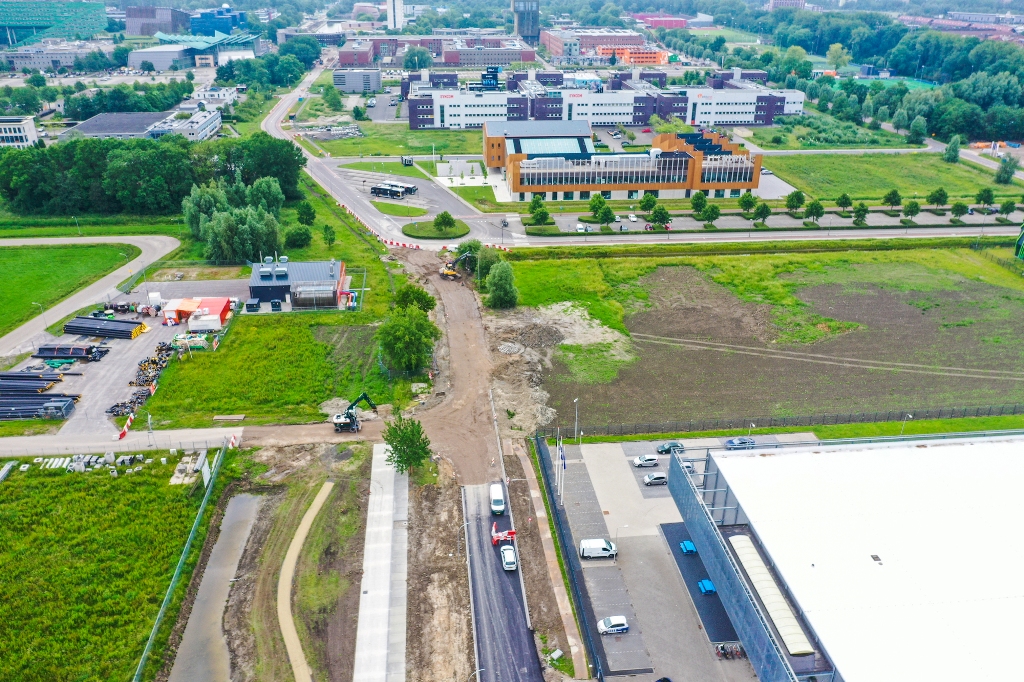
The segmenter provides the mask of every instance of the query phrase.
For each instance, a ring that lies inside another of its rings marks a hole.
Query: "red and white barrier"
[[[128,419],[125,425],[122,429],[118,436],[118,440],[124,439],[133,422],[135,417],[134,412],[128,415]]]
[[[237,434],[233,434],[229,442],[228,447],[230,449],[237,447]]]

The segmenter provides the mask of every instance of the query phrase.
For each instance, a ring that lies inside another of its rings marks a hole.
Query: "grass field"
[[[887,155],[870,154],[858,155],[811,155],[765,156],[762,164],[784,180],[812,197],[831,201],[846,191],[856,202],[862,200],[878,203],[889,190],[897,188],[905,201],[916,196],[921,203],[929,192],[940,187],[947,191],[951,199],[971,199],[981,188],[992,187],[999,197],[1020,198],[1021,185],[1017,182],[1010,186],[995,185],[992,172],[968,163],[948,164],[936,153],[910,153]]]
[[[726,28],[721,28],[717,29],[692,29],[689,31],[692,35],[701,36],[709,36],[713,38],[720,36],[724,36],[728,43],[756,43],[758,39],[757,35],[752,33],[736,29]]]
[[[410,223],[403,226],[402,231],[407,236],[416,238],[435,239],[454,239],[464,236],[469,233],[469,227],[464,221],[456,219],[456,228],[439,232],[434,228],[432,221],[425,221]]]
[[[426,180],[431,179],[418,169],[412,166],[405,166],[399,162],[360,162],[345,164],[342,168],[403,176]]]
[[[418,217],[428,214],[427,210],[419,207],[382,201],[371,201],[371,204],[381,212],[388,215],[392,215],[404,217]]]
[[[4,599],[0,603],[0,680],[128,680],[133,673],[199,505],[199,495],[187,499],[185,486],[168,486],[176,461],[160,466],[158,458],[140,472],[113,478],[103,470],[82,474],[66,474],[62,469],[45,471],[36,466],[24,473],[15,471],[0,489],[0,569],[5,577]],[[165,622],[172,624],[209,524],[204,524],[193,548],[192,559],[182,579],[180,592]],[[166,632],[155,650],[158,661]],[[218,486],[231,474],[225,469]],[[148,453],[155,458],[168,453]]]
[[[137,247],[124,244],[97,244],[93,245],[21,247],[0,249],[0,266],[6,274],[7,284],[0,288],[0,308],[4,313],[0,320],[0,337],[40,313],[40,308],[32,303],[39,303],[48,308],[127,262],[122,254],[133,260],[140,252]]]
[[[0,210],[0,240],[8,238],[52,237],[69,236],[108,236],[145,234],[159,234],[177,237],[187,232],[182,223],[166,216],[78,216],[78,224],[73,218],[65,217],[16,216]]]
[[[856,126],[851,123],[837,121],[829,115],[804,116],[805,124],[764,127],[752,129],[752,135],[747,138],[760,147],[766,149],[820,149],[867,148],[900,148],[923,147],[923,145],[909,145],[902,136],[883,130],[871,130],[862,126]],[[776,142],[779,137],[782,141]]]
[[[364,137],[320,142],[321,146],[334,156],[391,156],[415,154],[480,154],[482,147],[481,131],[455,130],[410,130],[406,125],[360,122],[359,126],[364,132]]]

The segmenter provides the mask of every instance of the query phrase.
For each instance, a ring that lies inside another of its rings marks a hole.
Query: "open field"
[[[973,202],[973,198],[980,189],[991,186],[998,197],[1020,198],[1021,186],[1017,182],[1010,186],[995,185],[992,171],[968,163],[946,164],[937,153],[913,153],[894,155],[799,155],[763,157],[763,164],[784,180],[812,197],[830,201],[846,192],[856,201],[863,200],[877,204],[888,191],[897,188],[905,201],[916,197],[921,203],[929,192],[940,187],[947,191],[951,201],[963,198]]]
[[[419,217],[427,214],[428,210],[419,207],[382,201],[371,201],[370,203],[379,211],[384,214],[405,217]]]
[[[883,130],[871,130],[864,126],[857,126],[848,122],[838,121],[830,116],[821,114],[816,116],[806,116],[801,119],[804,123],[795,125],[790,124],[751,129],[752,135],[747,138],[763,149],[800,149],[887,148],[921,148],[925,145],[909,145],[902,136]]]
[[[667,258],[571,259],[513,263],[523,305],[541,306],[568,301],[579,305],[615,336],[595,336],[589,345],[559,346],[543,386],[552,395],[548,403],[567,419],[574,398],[580,397],[580,421],[594,424],[648,422],[711,417],[776,416],[1011,403],[1024,400],[1024,373],[1013,369],[1024,348],[1020,333],[1024,314],[1024,285],[1019,276],[967,249],[913,249],[901,251],[860,251]],[[607,390],[580,389],[594,383],[607,383]]]
[[[402,227],[403,234],[410,237],[430,239],[452,239],[462,237],[469,233],[469,227],[464,221],[456,219],[454,228],[440,232],[435,228],[432,221],[424,221],[411,223],[407,224]]]
[[[83,474],[66,474],[63,469],[43,470],[36,466],[24,473],[15,471],[0,489],[0,569],[5,577],[5,593],[0,605],[0,678],[7,680],[96,680],[129,679],[135,668],[197,510],[200,496],[186,497],[186,487],[167,484],[177,460],[161,466],[157,458],[140,472],[113,478],[103,469]],[[198,554],[196,550],[180,585],[186,584]],[[173,605],[166,622],[174,622],[180,598]],[[205,523],[195,544],[201,548],[206,532]],[[159,660],[160,641],[153,660]],[[158,458],[167,452],[147,455]]]
[[[346,164],[340,167],[348,169],[390,174],[426,180],[431,179],[421,171],[413,166],[405,166],[399,162],[370,162],[358,162]]]
[[[736,29],[728,28],[716,28],[714,29],[692,29],[689,31],[692,35],[701,36],[707,36],[714,38],[721,36],[725,38],[728,43],[748,43],[752,44],[757,42],[758,38],[756,34]]]
[[[93,245],[22,247],[0,249],[0,266],[6,274],[6,285],[0,288],[0,308],[4,313],[0,320],[0,337],[40,313],[38,303],[47,308],[126,263],[124,255],[133,260],[140,252],[137,247],[125,244],[97,244]]]
[[[180,222],[167,216],[151,217],[125,216],[79,216],[77,226],[74,219],[62,216],[49,217],[37,216],[22,217],[0,212],[0,240],[10,238],[55,237],[69,236],[108,236],[146,234],[157,234],[182,238],[187,231]]]
[[[320,142],[319,145],[334,156],[390,156],[416,154],[480,154],[482,149],[481,131],[457,130],[411,130],[405,125],[364,122],[360,122],[359,126],[363,130],[365,137]]]

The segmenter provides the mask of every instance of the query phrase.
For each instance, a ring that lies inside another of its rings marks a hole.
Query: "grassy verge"
[[[168,216],[151,217],[121,216],[104,216],[78,217],[78,226],[73,219],[66,217],[19,217],[8,214],[0,214],[0,239],[47,237],[146,235],[156,234],[184,238],[187,231],[179,220]]]
[[[29,419],[27,420],[18,420],[0,421],[0,437],[23,436],[44,435],[55,434],[65,422],[56,420]]]
[[[463,220],[456,220],[456,225],[454,229],[438,232],[434,227],[432,221],[423,221],[408,224],[402,227],[403,234],[410,237],[428,239],[454,239],[462,237],[469,233],[469,227]]]
[[[521,211],[525,205],[503,203],[505,204],[499,204],[496,200],[492,186],[484,186],[462,187],[449,187],[458,195],[475,206],[484,211],[489,211],[512,212],[517,213]]]
[[[416,165],[429,175],[437,177],[436,163],[435,161],[416,161]]]
[[[431,179],[418,169],[412,166],[405,166],[399,162],[360,162],[345,164],[342,168],[403,176],[426,180]]]
[[[482,133],[478,130],[410,130],[407,126],[393,124],[364,122],[358,124],[365,137],[326,141],[321,145],[334,156],[386,156],[435,154],[480,154],[482,149]]]
[[[426,209],[414,206],[381,201],[371,201],[370,203],[379,211],[385,214],[406,217],[419,217],[429,213]]]

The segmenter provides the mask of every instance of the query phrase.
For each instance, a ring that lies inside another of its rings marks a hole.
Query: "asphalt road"
[[[464,486],[471,585],[475,618],[475,632],[478,655],[477,667],[483,669],[479,676],[482,682],[539,682],[543,679],[533,635],[527,624],[519,571],[505,571],[500,563],[499,547],[491,545],[492,524],[497,523],[499,532],[511,528],[511,520],[507,515],[495,516],[491,514],[488,496],[489,484]]]

